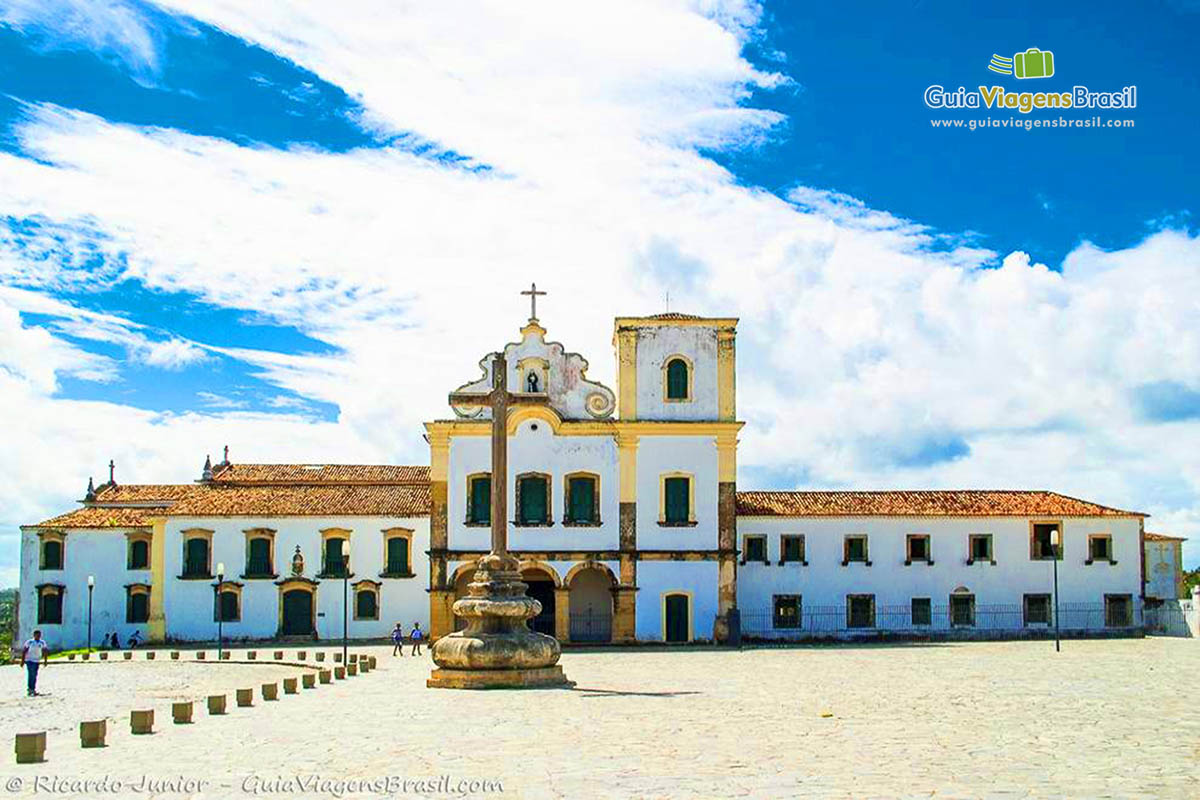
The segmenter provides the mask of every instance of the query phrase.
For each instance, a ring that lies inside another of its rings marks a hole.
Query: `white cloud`
[[[160,54],[156,37],[148,21],[132,4],[117,0],[8,0],[0,6],[0,21],[18,30],[39,35],[44,47],[58,49],[86,49],[120,58],[136,77],[147,80],[159,71]]]
[[[48,354],[39,374],[36,354],[19,359],[32,378],[0,391],[0,401],[54,447],[25,438],[11,444],[32,466],[0,465],[0,501],[15,524],[54,513],[114,451],[134,481],[191,478],[207,449],[233,444],[235,460],[425,461],[420,422],[447,414],[445,392],[475,374],[478,357],[513,337],[525,314],[516,291],[535,279],[552,293],[538,307],[552,337],[590,358],[592,377],[612,382],[611,317],[659,311],[668,288],[674,310],[739,316],[739,413],[748,422],[740,458],[744,476],[795,475],[810,485],[1046,487],[1152,512],[1200,541],[1200,457],[1185,445],[1200,436],[1200,421],[1152,422],[1135,415],[1131,398],[1146,381],[1169,380],[1200,388],[1200,241],[1170,230],[1117,253],[1082,245],[1054,272],[1022,252],[999,258],[970,235],[938,232],[834,192],[798,187],[785,199],[741,186],[695,148],[752,146],[777,125],[776,116],[737,106],[750,86],[779,84],[738,55],[758,21],[754,7],[735,3],[480,4],[468,14],[454,4],[333,6],[211,1],[170,4],[299,63],[362,100],[372,124],[417,135],[491,166],[482,172],[458,168],[394,149],[330,153],[248,147],[174,131],[123,126],[63,108],[36,107],[18,131],[23,147],[46,163],[0,154],[0,211],[100,233],[104,252],[122,255],[122,277],[291,324],[339,348],[327,355],[286,355],[158,338],[163,367],[212,351],[244,361],[287,394],[338,406],[336,423],[314,423],[307,415],[154,415],[114,404],[80,404],[51,398],[55,375],[88,368],[58,334],[119,337],[137,359],[139,329],[115,319],[62,317],[55,329],[21,333],[23,352]],[[57,284],[18,249],[0,250],[0,269],[13,281],[40,274],[47,290]],[[241,401],[215,386],[209,402]]]

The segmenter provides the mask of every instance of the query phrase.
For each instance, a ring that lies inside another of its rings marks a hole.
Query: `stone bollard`
[[[155,660],[157,654],[153,651],[146,651],[146,660]]]
[[[226,695],[222,694],[218,695],[208,695],[207,702],[208,711],[210,715],[222,715],[226,713]]]
[[[333,655],[334,662],[338,663],[342,663],[342,654],[339,652],[335,652]]]
[[[348,677],[352,677],[357,676],[358,672],[357,664],[351,663],[346,666],[346,672]]]
[[[223,651],[220,655],[220,660],[231,660],[231,651]]]
[[[315,657],[316,661],[321,662],[325,661],[326,654],[323,652],[316,652]]]
[[[172,703],[172,716],[175,724],[190,724],[193,719],[193,711],[194,705],[193,701],[180,701]]]
[[[358,659],[358,654],[351,653],[348,657],[350,663],[357,663]]]
[[[154,709],[148,709],[144,710],[131,710],[130,719],[131,733],[140,735],[153,733],[154,713]]]
[[[297,694],[297,679],[293,677],[291,678],[283,678],[283,686],[285,694]]]
[[[316,674],[310,672],[304,674],[301,676],[303,689],[312,689],[316,687]]]
[[[74,661],[76,657],[76,653],[71,653],[69,654],[68,655],[68,660],[70,661]]]
[[[180,660],[180,651],[171,651],[170,656],[171,660]]]
[[[236,704],[240,707],[251,707],[253,704],[253,689],[236,689]]]
[[[307,651],[301,650],[296,652],[296,658],[301,661],[306,660],[307,656]]]
[[[274,660],[282,660],[284,654],[282,650],[274,651]]]
[[[109,653],[107,652],[102,652],[98,654],[101,661],[107,661],[109,657]]]
[[[369,657],[370,668],[373,670],[377,668],[377,657],[373,655]]]
[[[265,701],[274,701],[278,700],[278,683],[265,683],[261,685],[261,692],[262,696]]]
[[[133,654],[133,653],[128,651],[123,653],[123,656],[124,660],[132,660]]]
[[[334,667],[334,677],[338,680],[343,680],[346,676],[345,671],[345,667],[341,666]]]
[[[90,658],[90,653],[86,652],[82,654],[82,660],[86,661],[91,659]]]
[[[332,674],[331,670],[325,669],[321,669],[318,675],[320,683],[325,684],[330,683],[332,678]]]
[[[81,747],[87,748],[102,747],[106,746],[106,720],[97,720],[95,721],[84,721],[80,723],[80,737]]]
[[[360,673],[365,674],[370,671],[370,663],[368,659],[364,658],[358,662],[357,666]]]
[[[247,652],[247,660],[257,660],[257,651],[252,650]]]
[[[206,651],[196,651],[196,660],[206,660]]]
[[[17,763],[37,763],[45,760],[46,738],[46,732],[37,732],[35,733],[18,733],[15,737],[15,754]]]

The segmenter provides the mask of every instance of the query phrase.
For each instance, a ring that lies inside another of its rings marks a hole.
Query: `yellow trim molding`
[[[577,527],[599,527],[601,523],[601,497],[602,479],[599,473],[588,470],[581,470],[564,474],[562,483],[563,491],[563,523]],[[570,481],[577,478],[591,478],[594,482],[593,505],[592,521],[582,523],[569,521],[569,516],[571,504],[570,489]]]
[[[695,500],[696,482],[694,473],[683,471],[671,471],[659,474],[659,515],[658,520],[660,524],[666,524],[665,501],[665,486],[667,478],[688,478],[689,494],[688,523],[692,525],[696,524],[696,504]]]
[[[132,530],[125,534],[127,542],[126,561],[126,569],[139,571],[144,570],[151,569],[153,556],[152,552],[153,538],[152,533],[147,530]],[[147,545],[147,562],[145,567],[132,567],[132,546],[134,542],[145,542]]]
[[[158,643],[165,641],[166,632],[165,598],[166,573],[165,566],[165,531],[166,519],[161,517],[151,519],[152,531],[151,560],[151,586],[150,615],[147,631],[147,642]]]
[[[204,577],[211,577],[213,573],[213,530],[197,528],[191,528],[181,531],[180,570],[181,576],[186,572],[188,543],[195,539],[204,539],[207,544],[207,562]]]
[[[688,600],[687,638],[686,642],[693,642],[693,637],[694,594],[691,590],[671,589],[662,592],[660,596],[661,625],[660,630],[661,640],[667,642],[667,598],[671,596],[685,596]]]
[[[695,368],[691,359],[680,353],[674,353],[665,357],[660,368],[662,380],[662,399],[664,403],[689,403],[694,401],[694,391],[693,387]],[[686,368],[687,383],[685,396],[681,398],[670,398],[668,390],[668,369],[671,363],[677,360],[682,361]]]
[[[409,574],[413,573],[412,545],[413,531],[405,528],[395,527],[382,530],[383,538],[383,570],[381,574],[388,575],[401,573],[390,573],[388,569],[388,556],[389,542],[394,539],[403,539],[406,544],[406,562]]]
[[[219,594],[214,583],[214,596],[213,621],[216,623],[221,600],[218,595],[228,593],[234,594],[237,600],[237,609],[236,616],[232,619],[228,619],[224,620],[225,623],[240,622],[242,618],[242,584],[226,580],[221,584]]]
[[[614,333],[614,344],[617,349],[618,371],[618,408],[619,420],[630,421],[637,419],[637,332],[633,330],[622,330],[618,328]]]
[[[368,579],[362,579],[352,584],[353,590],[353,612],[352,619],[357,620],[379,620],[381,611],[381,584],[376,581]],[[371,616],[360,615],[358,605],[358,597],[359,593],[368,593],[374,595],[375,605],[375,614]]]
[[[736,378],[735,331],[731,328],[717,330],[717,367],[718,389],[718,418],[722,420],[736,420]]]

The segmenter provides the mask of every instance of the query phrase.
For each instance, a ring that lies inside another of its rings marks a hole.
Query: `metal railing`
[[[802,606],[799,615],[777,615],[773,610],[741,609],[741,628],[744,635],[778,638],[842,635],[920,634],[935,632],[940,634],[959,633],[966,635],[982,632],[1053,631],[1053,608],[1044,614],[1044,623],[1028,620],[1022,604],[961,604],[930,605],[927,619],[919,611],[914,619],[914,608],[909,605],[877,606],[870,615],[858,607],[851,616],[845,606]],[[1100,603],[1064,603],[1059,605],[1059,628],[1064,632],[1133,630],[1139,625],[1133,606],[1129,606],[1125,615]]]
[[[569,620],[569,638],[571,643],[598,643],[611,641],[612,635],[612,615],[590,611],[571,613]]]

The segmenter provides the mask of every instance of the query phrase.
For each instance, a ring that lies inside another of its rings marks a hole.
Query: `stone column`
[[[621,421],[631,421],[637,419],[637,382],[636,378],[637,356],[637,329],[618,329],[614,337],[614,343],[617,348],[618,372],[617,390],[618,396],[618,416]]]
[[[618,586],[614,593],[614,612],[612,638],[614,642],[629,643],[636,641],[637,542],[637,451],[639,439],[637,433],[617,433],[617,441],[619,465],[619,541],[620,556]]]
[[[630,585],[620,585],[612,589],[614,608],[612,628],[612,643],[617,644],[628,644],[636,642],[636,599],[637,587]]]
[[[151,643],[163,643],[166,637],[165,592],[167,581],[165,563],[165,526],[166,522],[165,518],[152,519],[151,560],[151,584],[149,602],[149,616],[147,626],[147,641]]]
[[[737,605],[736,514],[736,459],[737,437],[736,432],[718,433],[716,444],[718,451],[718,545],[719,555],[718,616],[714,624],[714,640],[720,643],[728,639],[727,615]]]
[[[445,432],[429,430],[429,437],[431,455],[430,518],[430,571],[429,580],[430,602],[430,638],[434,640],[454,631],[452,605],[454,600],[452,587],[448,585],[448,568],[446,554],[448,546],[448,493],[449,435]]]
[[[555,595],[555,637],[560,642],[569,642],[569,589],[565,587],[557,587],[554,589]]]

